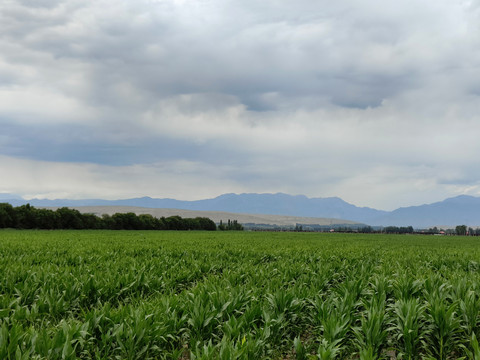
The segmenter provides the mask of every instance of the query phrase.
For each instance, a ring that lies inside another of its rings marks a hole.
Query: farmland
[[[480,300],[480,241],[476,237],[294,233],[110,231],[27,231],[1,230],[0,238],[0,359],[394,359],[437,359],[480,358],[480,349],[478,345]]]

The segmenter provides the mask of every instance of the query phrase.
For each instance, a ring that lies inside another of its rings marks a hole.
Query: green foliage
[[[395,341],[399,352],[405,359],[416,359],[419,357],[421,341],[425,338],[424,314],[425,308],[417,298],[412,297],[410,298],[400,298],[393,305],[394,316],[391,321],[392,326],[388,331],[393,333],[395,337]]]
[[[467,235],[467,226],[465,225],[458,225],[460,226],[456,226],[455,231],[456,234],[459,235]]]
[[[470,346],[461,345],[462,347],[465,351],[467,355],[467,358],[471,360],[476,360],[480,359],[480,346],[476,337],[475,333],[473,333],[471,337]]]
[[[404,227],[388,226],[383,229],[383,232],[389,234],[387,233],[394,234],[410,234],[414,232],[414,230],[412,226]]]
[[[371,299],[365,300],[363,305],[365,309],[361,315],[360,326],[353,329],[360,351],[360,358],[377,358],[385,345],[385,341],[387,337],[386,320],[386,313],[385,309],[386,299],[384,292],[383,294],[374,295]]]
[[[432,296],[427,304],[427,337],[425,342],[428,352],[435,358],[440,360],[447,359],[450,353],[458,347],[458,334],[460,331],[460,322],[456,313],[457,303],[448,303],[445,298],[434,296]]]
[[[159,219],[147,214],[137,215],[131,212],[127,213],[117,213],[111,216],[107,215],[100,217],[93,214],[82,214],[77,210],[64,207],[58,209],[54,211],[47,209],[38,209],[33,207],[28,204],[13,208],[10,204],[0,203],[0,228],[35,229],[101,229],[124,230],[203,230],[216,231],[216,225],[211,219],[202,217],[190,218],[182,218],[179,216],[173,216]],[[243,230],[243,227],[235,222],[229,230]]]
[[[244,230],[243,226],[236,220],[231,221],[229,218],[227,224],[224,224],[222,220],[220,220],[220,225],[219,223],[218,229],[224,231],[229,230],[240,231]]]
[[[462,238],[361,234],[219,232],[75,231],[1,230],[0,235],[0,359],[299,359],[480,359],[480,347],[478,343],[480,303],[478,292],[480,281],[480,243],[473,237]],[[114,219],[135,227],[135,219],[130,215]],[[147,216],[141,220],[155,227],[155,219]],[[165,228],[169,221],[158,219]],[[24,216],[23,223],[28,224],[28,216]],[[13,210],[5,206],[5,213]]]

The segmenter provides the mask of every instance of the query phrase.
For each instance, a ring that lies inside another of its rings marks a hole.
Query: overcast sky
[[[480,1],[442,0],[341,0],[262,0],[1,0],[0,11],[0,193],[14,193],[29,198],[100,198],[113,199],[146,196],[190,200],[214,197],[223,193],[259,192],[301,194],[311,197],[337,196],[356,205],[388,210],[403,206],[434,202],[459,194],[480,195]]]

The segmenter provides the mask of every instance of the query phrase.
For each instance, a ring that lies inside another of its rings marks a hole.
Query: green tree
[[[27,204],[15,208],[15,214],[16,222],[15,226],[16,228],[25,229],[29,229],[34,228],[37,226],[34,212],[34,208],[29,205],[31,204]]]
[[[164,222],[167,230],[186,230],[185,225],[185,224],[180,216],[172,216],[165,218]]]
[[[113,227],[115,228],[113,229],[124,230],[137,230],[141,229],[141,221],[135,213],[131,212],[127,213],[115,213],[112,217],[112,219],[114,223]]]
[[[226,230],[225,224],[224,226],[222,219],[221,221],[220,219],[220,222],[218,226],[218,229],[222,231]]]
[[[104,226],[101,218],[100,218],[94,214],[86,213],[88,214],[82,214],[82,220],[85,229],[99,229],[104,228]]]
[[[458,225],[457,227],[456,225],[455,231],[457,235],[466,235],[467,233],[467,226],[465,225]]]
[[[11,228],[15,227],[15,211],[12,205],[7,203],[0,203],[0,228]]]
[[[153,230],[157,229],[158,222],[159,221],[152,216],[153,215],[147,214],[142,214],[138,216],[138,220],[139,218],[141,228],[145,230]]]
[[[215,231],[217,229],[216,225],[214,221],[208,218],[204,217],[197,217],[196,219],[199,225],[199,230]]]
[[[84,227],[82,215],[78,210],[72,209],[65,207],[63,207],[56,210],[59,217],[60,228],[65,229],[83,229]]]
[[[59,217],[58,213],[52,210],[44,209],[35,209],[35,211],[34,211],[36,227],[42,229],[58,229],[59,227]]]

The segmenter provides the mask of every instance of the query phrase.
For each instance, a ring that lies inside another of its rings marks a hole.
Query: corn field
[[[479,335],[480,289],[480,239],[467,237],[298,233],[106,231],[26,231],[2,230],[0,237],[0,359],[327,359],[480,359]]]

